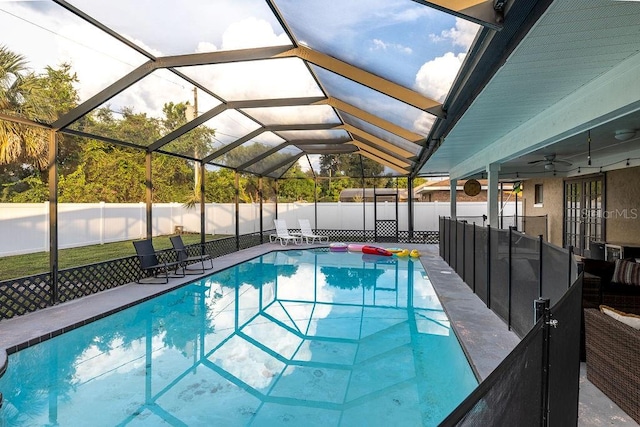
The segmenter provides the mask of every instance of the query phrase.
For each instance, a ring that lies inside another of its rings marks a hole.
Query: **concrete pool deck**
[[[5,349],[10,353],[50,338],[180,286],[229,267],[272,251],[321,247],[322,245],[300,245],[284,247],[278,244],[268,243],[213,259],[214,268],[202,274],[170,279],[168,284],[129,284],[12,319],[0,321],[0,349]],[[518,337],[508,329],[505,323],[480,300],[438,254],[438,245],[424,245],[406,244],[402,247],[418,249],[421,253],[420,259],[476,372],[481,379],[485,378],[519,342]],[[580,383],[579,426],[589,427],[617,425],[624,426],[639,426],[586,379],[584,364],[582,364]],[[0,366],[6,366],[6,352],[0,350]]]

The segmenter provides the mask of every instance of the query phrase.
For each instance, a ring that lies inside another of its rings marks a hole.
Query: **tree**
[[[315,183],[301,169],[297,162],[293,167],[288,170],[279,182],[279,197],[283,202],[294,201],[313,201],[314,199]]]
[[[52,122],[61,114],[73,107],[77,101],[77,95],[72,85],[77,79],[75,74],[71,74],[69,65],[63,64],[58,70],[48,67],[45,74],[39,77],[27,69],[26,61],[23,56],[13,52],[4,46],[0,46],[0,113],[48,123]],[[0,165],[20,163],[29,163],[41,170],[47,166],[48,130],[33,126],[7,121],[0,121]]]
[[[327,154],[325,155],[321,155],[319,160],[320,168],[320,174],[323,176],[334,176],[338,175],[338,171],[340,170],[340,166],[339,155],[333,154]]]
[[[232,169],[222,168],[217,171],[213,171],[207,172],[207,185],[205,185],[205,197],[208,202],[223,203],[230,203],[235,201],[235,173]],[[239,176],[240,199],[244,199],[244,190],[245,178]]]
[[[201,159],[212,151],[215,131],[203,125],[200,125],[171,142],[171,151],[198,159]],[[163,111],[165,115],[163,122],[164,130],[168,133],[186,124],[189,119],[188,115],[193,114],[188,112],[193,110],[188,102],[175,104],[173,102],[167,103],[163,106]],[[194,207],[200,200],[200,186],[202,177],[200,175],[200,162],[193,162],[193,191],[184,204],[189,207]]]
[[[57,68],[46,67],[44,74],[36,75],[27,69],[26,62],[22,56],[0,46],[0,112],[9,115],[27,118],[36,121],[51,122],[77,105],[78,97],[74,87],[77,77],[71,70],[71,66],[64,63]],[[39,202],[47,199],[47,188],[48,174],[46,173],[49,131],[33,126],[5,121],[0,121],[0,183],[3,187],[2,194],[2,201],[31,202]],[[74,142],[77,138],[58,134],[58,153],[60,173],[71,171],[77,167],[79,148]]]
[[[138,150],[120,147],[91,140],[83,145],[82,165],[73,173],[65,177],[60,177],[59,188],[59,201],[64,202],[97,202],[102,201],[111,203],[132,202],[145,202],[145,162],[144,153]]]
[[[9,50],[4,46],[0,46],[0,112],[5,114],[18,116],[26,118],[35,118],[39,117],[38,111],[30,111],[35,105],[27,102],[31,93],[37,89],[35,80],[32,73],[28,72],[25,59],[20,55]],[[28,156],[33,156],[37,162],[43,164],[43,131],[37,128],[2,120],[0,124],[0,163],[5,164],[11,163]]]
[[[334,154],[329,154],[320,156],[320,163],[321,175],[327,176],[344,176],[352,178],[356,178],[364,176],[378,176],[382,174],[384,170],[383,165],[371,159],[355,154],[344,154],[340,155]]]

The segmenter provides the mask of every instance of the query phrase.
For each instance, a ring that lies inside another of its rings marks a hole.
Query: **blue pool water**
[[[435,426],[477,386],[477,382],[421,264],[410,260],[315,250],[274,252],[244,263],[9,356],[8,370],[0,380],[4,403],[0,412],[0,425],[119,426],[214,426]]]

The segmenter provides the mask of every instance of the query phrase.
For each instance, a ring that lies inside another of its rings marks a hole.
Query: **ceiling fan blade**
[[[529,161],[528,164],[535,164],[543,162],[547,162],[546,158],[541,160]]]
[[[555,160],[554,163],[559,164],[570,166],[572,165],[572,163],[568,161],[562,160]]]

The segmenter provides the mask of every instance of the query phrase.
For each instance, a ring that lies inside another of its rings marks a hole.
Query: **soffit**
[[[454,169],[462,163],[465,167],[458,170],[461,178],[465,173],[487,168],[487,158],[492,162],[503,163],[523,154],[500,149],[492,149],[492,145],[512,138],[514,146],[524,136],[534,139],[527,143],[531,151],[537,150],[537,157],[526,158],[521,164],[555,150],[552,146],[545,149],[540,145],[553,143],[564,144],[557,149],[567,156],[571,155],[569,147],[576,147],[572,155],[585,152],[586,134],[572,135],[546,141],[535,140],[530,124],[537,118],[566,101],[570,96],[620,66],[638,53],[638,36],[640,32],[640,3],[606,0],[555,0],[502,66],[422,167],[420,172],[427,175]],[[594,127],[612,119],[604,117],[587,125]],[[548,125],[569,117],[549,117]],[[604,103],[603,99],[593,99],[593,106]],[[590,109],[588,104],[579,108]],[[609,130],[617,127],[610,123]],[[636,108],[630,104],[629,110]]]

